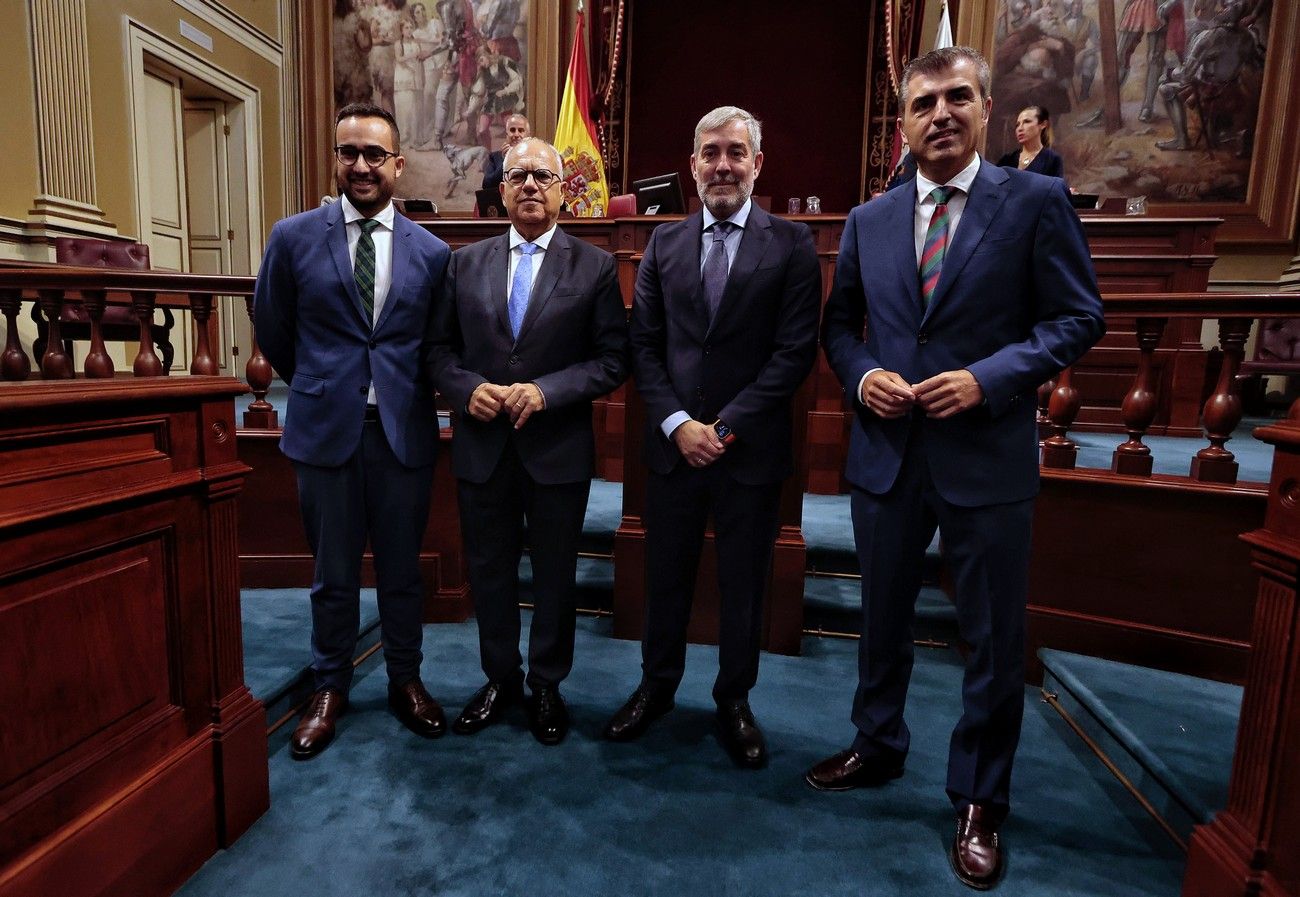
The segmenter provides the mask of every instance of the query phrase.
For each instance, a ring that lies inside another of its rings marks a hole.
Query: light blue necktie
[[[521,255],[513,277],[508,302],[508,314],[513,337],[517,339],[527,310],[532,286],[533,255],[538,249],[537,244],[525,242],[518,245]]]

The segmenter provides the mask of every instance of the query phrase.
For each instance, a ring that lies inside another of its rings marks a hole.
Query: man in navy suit
[[[810,785],[827,791],[879,785],[901,775],[910,740],[903,713],[913,658],[911,626],[924,552],[938,527],[952,576],[961,638],[971,646],[963,687],[963,713],[952,734],[946,787],[959,819],[949,858],[960,881],[981,890],[997,882],[1004,860],[998,830],[1009,809],[1011,770],[1023,713],[1024,634],[1031,519],[1038,482],[1035,388],[1081,356],[1104,332],[1101,302],[1084,234],[1060,180],[991,166],[976,153],[991,110],[988,63],[970,47],[934,51],[908,64],[899,94],[902,123],[919,168],[915,181],[854,209],[847,220],[822,329],[824,350],[856,413],[846,471],[862,579],[863,629],[852,718],[858,732],[850,748],[815,765],[806,775]]]
[[[430,320],[430,378],[460,413],[456,422],[452,449],[470,583],[479,627],[481,663],[487,679],[452,725],[458,734],[473,734],[498,719],[506,707],[523,699],[518,572],[526,525],[532,570],[534,610],[530,629],[527,683],[532,691],[526,707],[532,733],[543,745],[559,744],[570,724],[559,686],[572,667],[576,615],[574,591],[577,554],[595,461],[591,400],[615,389],[626,377],[627,324],[613,256],[556,227],[562,196],[563,161],[554,146],[530,137],[517,142],[506,152],[504,181],[499,188],[511,225],[507,233],[460,248],[454,255],[447,276],[447,300]]]
[[[684,671],[687,627],[707,521],[713,518],[720,595],[719,670],[713,689],[722,744],[741,768],[763,767],[767,758],[764,737],[751,712],[747,696],[757,679],[763,600],[778,523],[781,482],[793,472],[791,401],[815,360],[820,278],[814,243],[808,226],[764,213],[749,197],[763,162],[760,123],[745,110],[725,105],[706,114],[697,125],[691,165],[703,211],[654,229],[639,268],[630,330],[634,379],[646,406],[645,462],[649,468],[645,507],[647,600],[641,684],[605,728],[606,738],[623,741],[638,737],[654,719],[669,711]]]
[[[395,211],[390,198],[403,169],[398,130],[390,112],[369,104],[350,104],[337,113],[335,154],[340,201],[279,221],[271,232],[255,287],[255,321],[259,346],[290,389],[281,449],[295,464],[302,517],[316,564],[311,592],[313,669],[317,691],[290,741],[294,758],[314,757],[333,740],[338,716],[346,707],[358,630],[361,561],[368,537],[373,552],[390,706],[406,726],[424,737],[436,737],[446,729],[442,710],[420,682],[423,588],[417,559],[428,514],[438,436],[433,394],[423,374],[427,318],[442,300],[440,290],[450,253],[448,246]]]

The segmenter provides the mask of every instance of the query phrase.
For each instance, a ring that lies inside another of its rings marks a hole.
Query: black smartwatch
[[[719,420],[714,423],[713,428],[721,442],[725,445],[729,445],[735,441],[736,436],[730,427],[722,421]]]

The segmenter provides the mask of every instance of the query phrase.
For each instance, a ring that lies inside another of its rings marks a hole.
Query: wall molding
[[[284,50],[282,42],[266,33],[223,5],[212,0],[173,0],[174,4],[275,65],[283,66]]]

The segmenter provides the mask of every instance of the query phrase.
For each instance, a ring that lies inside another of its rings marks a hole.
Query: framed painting
[[[326,4],[308,4],[301,23],[303,74],[301,78],[305,152],[320,155],[323,173],[308,163],[304,178],[305,201],[334,192],[330,151],[335,110],[351,102],[372,102],[394,112],[407,165],[395,188],[397,198],[433,201],[441,215],[471,215],[490,153],[504,145],[505,121],[512,112],[528,115],[536,134],[553,132],[558,97],[552,75],[558,68],[558,0],[334,0],[328,17],[319,9]]]
[[[957,39],[984,51],[993,69],[993,107],[984,155],[993,161],[1016,149],[1015,118],[1028,106],[1044,107],[1050,114],[1052,146],[1064,159],[1067,180],[1076,191],[1112,197],[1145,196],[1151,215],[1224,218],[1218,241],[1280,246],[1293,241],[1298,183],[1292,135],[1300,121],[1296,90],[1297,5],[1273,0],[994,0],[976,9],[964,4]]]

